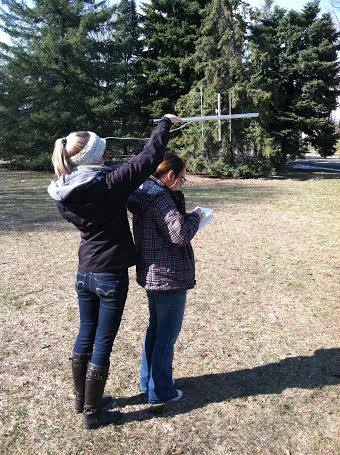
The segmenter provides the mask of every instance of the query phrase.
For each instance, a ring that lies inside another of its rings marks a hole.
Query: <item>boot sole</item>
[[[116,413],[120,413],[112,420],[107,422],[99,423],[88,424],[83,418],[83,425],[85,430],[87,430],[98,429],[98,428],[117,424],[121,422],[123,418],[123,414],[117,411]]]

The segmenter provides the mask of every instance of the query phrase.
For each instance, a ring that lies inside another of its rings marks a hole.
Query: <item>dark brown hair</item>
[[[172,170],[174,173],[175,178],[177,178],[182,170],[186,167],[184,160],[174,153],[167,153],[164,158],[164,160],[160,163],[155,172],[153,175],[156,179],[162,176]]]

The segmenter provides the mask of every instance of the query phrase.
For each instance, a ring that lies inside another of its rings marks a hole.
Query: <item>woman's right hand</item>
[[[181,118],[176,116],[176,115],[171,114],[168,114],[164,115],[164,117],[169,118],[172,124],[181,123],[182,121],[182,119]]]

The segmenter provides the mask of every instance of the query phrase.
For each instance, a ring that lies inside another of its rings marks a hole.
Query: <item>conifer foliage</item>
[[[121,0],[116,7],[113,23],[113,28],[110,36],[109,47],[111,54],[111,63],[109,67],[110,71],[105,80],[111,80],[110,87],[105,92],[107,98],[112,98],[116,101],[115,112],[112,113],[115,121],[113,129],[114,133],[119,136],[124,136],[131,133],[135,135],[141,132],[143,127],[143,122],[141,110],[142,104],[143,86],[141,60],[142,44],[140,38],[141,33],[140,26],[140,19],[136,10],[136,4],[134,0]]]
[[[308,144],[312,145],[323,156],[331,155],[335,152],[336,137],[334,125],[330,119],[331,111],[336,108],[337,88],[339,84],[338,67],[336,54],[339,49],[338,36],[329,14],[320,15],[317,1],[306,5],[301,12],[287,11],[277,8],[266,10],[266,15],[257,10],[252,25],[250,46],[252,55],[251,67],[250,90],[254,97],[254,103],[262,114],[259,123],[267,136],[271,138],[279,151],[279,158],[283,161],[288,154],[294,156],[305,151]]]
[[[201,25],[203,7],[210,2],[206,0],[152,0],[144,4],[143,31],[143,39],[144,49],[142,62],[146,85],[145,98],[145,108],[151,116],[158,117],[167,111],[173,111],[176,103],[180,96],[187,94],[194,80],[194,72],[192,56],[195,50],[195,44],[199,36],[199,29]]]
[[[218,92],[221,96],[221,114],[229,113],[229,93],[232,93],[232,112],[260,112],[259,120],[238,120],[231,123],[222,122],[221,141],[217,136],[217,123],[205,123],[202,136],[202,125],[197,124],[183,130],[169,145],[186,156],[191,170],[218,175],[234,175],[247,176],[262,173],[264,169],[282,165],[288,156],[294,157],[305,152],[310,145],[323,156],[333,155],[338,135],[329,114],[336,108],[339,83],[337,56],[339,49],[339,35],[329,14],[321,14],[318,1],[309,2],[300,12],[276,7],[268,0],[262,9],[252,9],[244,0],[147,0],[138,12],[135,0],[2,0],[0,8],[0,27],[10,36],[11,44],[0,43],[0,157],[7,159],[19,156],[33,160],[42,157],[42,163],[48,162],[55,138],[66,135],[73,130],[93,130],[105,136],[144,136],[147,120],[172,112],[182,115],[201,115],[200,91],[203,90],[203,115],[215,114]],[[118,143],[116,147],[127,150],[127,146]]]
[[[32,155],[51,150],[51,139],[62,136],[73,130],[100,129],[100,125],[96,125],[96,103],[101,86],[107,82],[102,80],[105,63],[105,36],[101,37],[99,33],[109,28],[112,12],[110,8],[103,6],[103,2],[91,0],[75,1],[39,0],[32,2],[25,2],[14,0],[3,0],[1,10],[1,19],[4,25],[4,29],[10,36],[13,43],[9,46],[2,46],[2,62],[0,89],[1,151],[7,154],[27,154]]]
[[[244,84],[246,80],[245,49],[244,45],[246,37],[246,23],[242,15],[246,6],[242,0],[214,0],[205,7],[199,38],[197,42],[194,57],[196,73],[196,80],[189,93],[181,98],[176,105],[181,115],[194,115],[189,112],[200,115],[200,92],[202,87],[203,95],[203,115],[212,115],[216,113],[217,103],[217,94],[221,95],[221,113],[227,113],[229,109],[229,93],[232,92],[234,103],[233,108],[241,109],[246,107]],[[198,150],[202,150],[200,158],[208,162],[216,159],[220,159],[231,164],[235,164],[236,156],[236,146],[239,154],[243,151],[240,141],[243,123],[239,123],[238,127],[234,132],[234,143],[230,141],[229,123],[223,121],[221,125],[222,133],[222,141],[217,141],[217,124],[204,124],[203,137],[199,132],[200,126],[193,125],[179,143],[180,147],[185,149],[189,155],[193,155]]]

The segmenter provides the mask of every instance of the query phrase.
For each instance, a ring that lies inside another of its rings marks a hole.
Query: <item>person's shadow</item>
[[[144,409],[125,413],[123,422],[146,420],[157,416],[164,417],[187,413],[194,409],[203,407],[208,404],[261,394],[280,394],[284,389],[291,388],[314,389],[329,385],[335,385],[340,383],[340,349],[333,348],[316,350],[313,356],[288,357],[278,362],[252,368],[223,373],[210,374],[194,377],[185,377],[176,379],[176,387],[184,391],[184,398],[178,402],[165,405],[151,406]],[[123,408],[128,405],[141,404],[145,401],[145,395],[141,394],[135,396],[116,399],[116,406]]]

